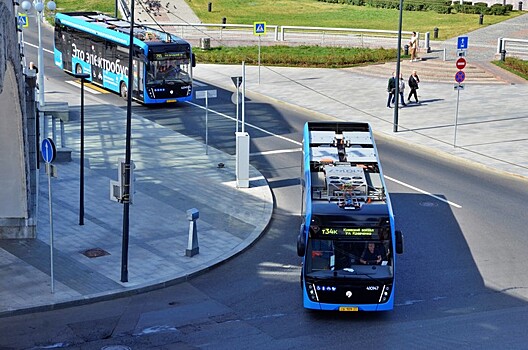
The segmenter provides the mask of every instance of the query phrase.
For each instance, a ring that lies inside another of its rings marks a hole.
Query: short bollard
[[[195,208],[187,210],[187,217],[190,223],[189,225],[189,229],[188,246],[186,250],[186,256],[191,257],[199,253],[198,239],[196,222],[199,217],[199,211]]]
[[[482,25],[483,23],[484,15],[482,14],[480,14],[479,19],[479,25]]]
[[[439,28],[435,27],[433,30],[433,38],[435,39],[439,38],[438,37]]]
[[[404,45],[404,54],[405,56],[409,55],[409,45],[405,44],[407,45]]]
[[[500,59],[501,61],[505,61],[506,55],[506,50],[501,50],[500,55],[501,53],[501,57]]]

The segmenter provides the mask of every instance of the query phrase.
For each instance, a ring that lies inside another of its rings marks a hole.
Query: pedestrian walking
[[[412,35],[409,44],[410,49],[410,53],[411,57],[410,62],[417,61],[418,61],[417,57],[416,57],[418,45],[418,37],[416,32],[414,31],[413,30]]]
[[[395,72],[393,72],[392,77],[389,78],[388,82],[387,91],[388,93],[387,108],[391,108],[390,104],[394,102],[395,89],[396,85]]]
[[[416,103],[419,103],[417,92],[419,88],[419,84],[420,80],[417,74],[416,70],[413,70],[408,80],[408,83],[410,90],[407,101],[409,103],[411,102],[411,98],[414,94],[414,96]]]
[[[405,82],[403,78],[403,74],[400,74],[399,85],[399,91],[398,91],[400,99],[400,102],[402,106],[406,106],[406,104],[404,98]],[[395,102],[395,98],[396,98],[395,94],[393,94],[392,101],[393,105]]]

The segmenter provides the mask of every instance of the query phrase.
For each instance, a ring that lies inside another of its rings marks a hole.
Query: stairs
[[[451,83],[456,84],[455,75],[458,70],[455,65],[455,59],[443,61],[442,52],[433,52],[426,54],[420,55],[421,61],[411,62],[407,59],[401,61],[400,70],[405,80],[410,76],[415,69],[422,82],[430,82]],[[463,70],[467,74],[463,84],[526,84],[528,81],[523,79],[488,62],[469,62]],[[390,78],[396,69],[395,61],[382,64],[375,64],[358,67],[345,68],[344,70],[367,76]]]

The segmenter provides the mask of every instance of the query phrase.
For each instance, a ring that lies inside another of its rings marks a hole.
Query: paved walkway
[[[43,310],[112,298],[175,283],[207,269],[242,251],[261,234],[270,220],[273,208],[272,195],[266,181],[256,169],[250,167],[250,189],[236,189],[233,157],[210,147],[207,156],[203,144],[137,116],[133,116],[133,158],[136,164],[136,199],[131,208],[128,282],[120,283],[122,216],[122,205],[109,200],[109,182],[117,179],[117,159],[124,156],[124,110],[109,105],[87,104],[86,115],[98,115],[97,119],[87,118],[85,142],[87,162],[85,172],[85,225],[78,226],[79,126],[75,120],[67,124],[66,137],[73,150],[74,162],[58,164],[59,179],[52,179],[54,242],[54,293],[51,293],[47,177],[41,173],[38,230],[37,240],[0,240],[0,316]],[[461,92],[458,116],[455,120],[457,95],[451,84],[425,80],[420,86],[421,105],[413,104],[399,111],[399,132],[393,132],[394,110],[386,108],[386,77],[374,77],[347,69],[314,69],[267,67],[259,67],[246,67],[246,86],[248,99],[259,96],[281,101],[329,118],[370,122],[379,137],[388,137],[464,163],[468,163],[528,179],[528,133],[528,84],[475,84]],[[199,64],[195,76],[199,81],[234,91],[230,77],[241,75],[241,67]],[[200,253],[193,257],[186,257],[189,222],[185,211],[192,208],[200,209],[198,224]],[[46,101],[67,101],[78,110],[78,95],[69,95],[60,86],[46,83]],[[526,28],[528,16],[524,15],[512,27],[509,22],[495,27],[503,36],[510,35],[506,30]],[[470,44],[480,42],[475,32],[470,34]],[[185,4],[183,0],[173,1],[175,7]],[[219,162],[226,164],[223,168],[216,167]]]

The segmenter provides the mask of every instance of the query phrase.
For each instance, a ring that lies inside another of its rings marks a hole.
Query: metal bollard
[[[224,17],[222,19],[222,24],[226,24],[227,23],[227,19],[228,18]],[[227,27],[223,26],[222,29],[225,29]]]
[[[521,11],[523,10],[523,3],[524,2],[520,1],[518,3],[518,10]]]
[[[504,63],[506,56],[506,50],[502,49],[500,53],[501,53],[501,61],[503,61]]]
[[[212,4],[210,1],[208,4],[208,12],[212,12]]]
[[[434,39],[438,39],[438,32],[439,30],[436,26],[433,30],[433,34],[434,32],[433,37]]]
[[[479,25],[483,25],[483,23],[484,15],[482,14],[480,14],[479,19]]]
[[[187,217],[189,221],[189,229],[188,246],[185,253],[187,257],[191,257],[199,253],[198,239],[196,222],[199,217],[199,211],[195,208],[187,210]]]
[[[409,55],[409,45],[405,44],[407,45],[404,45],[404,55]]]

